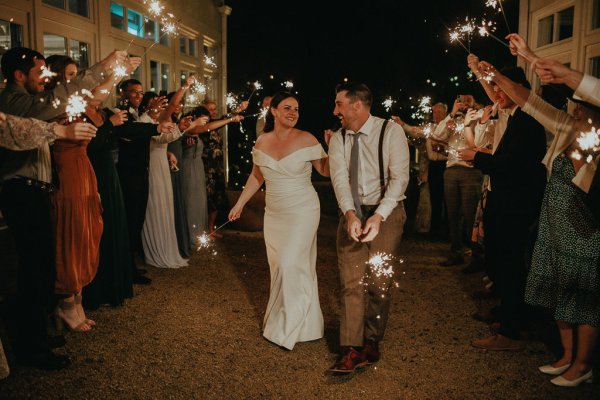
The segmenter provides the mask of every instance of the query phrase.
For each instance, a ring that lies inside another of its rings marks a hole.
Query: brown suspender
[[[383,142],[386,129],[387,125],[389,121],[388,120],[384,120],[380,134],[378,146],[378,159],[379,163],[380,183],[380,187],[381,199],[383,199],[385,192],[386,187],[385,186],[384,170],[383,153]],[[342,128],[341,134],[342,134],[344,149],[345,147],[345,142],[346,130]]]

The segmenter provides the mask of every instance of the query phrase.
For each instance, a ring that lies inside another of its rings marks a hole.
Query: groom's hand
[[[354,210],[348,210],[345,215],[347,222],[347,232],[350,238],[357,242],[359,242],[362,234],[362,230],[361,221],[357,216]]]
[[[363,234],[365,235],[361,240],[361,242],[370,242],[376,237],[379,232],[381,220],[384,218],[380,215],[376,213],[368,219],[365,224],[365,228],[363,230]]]

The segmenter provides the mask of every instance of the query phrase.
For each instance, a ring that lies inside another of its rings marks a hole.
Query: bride
[[[270,270],[270,296],[264,320],[263,336],[270,341],[289,350],[298,342],[314,340],[323,337],[324,323],[319,302],[316,269],[316,235],[320,217],[320,202],[311,181],[312,166],[323,176],[329,176],[329,165],[327,155],[318,141],[312,134],[295,128],[299,115],[298,97],[290,93],[280,92],[273,97],[266,119],[264,134],[257,139],[253,152],[253,168],[238,201],[229,213],[229,219],[234,220],[239,218],[246,203],[266,180],[266,204],[264,220],[264,236]]]

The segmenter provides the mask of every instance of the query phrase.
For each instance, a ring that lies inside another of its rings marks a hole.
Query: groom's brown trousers
[[[401,242],[406,215],[402,201],[397,206],[385,221],[381,221],[379,233],[372,242],[366,243],[355,242],[348,236],[346,218],[342,215],[339,222],[337,236],[337,245],[338,265],[341,281],[341,309],[340,332],[340,346],[363,346],[364,340],[372,340],[378,342],[382,340],[387,323],[390,305],[390,288],[392,284],[393,277],[383,275],[377,276],[371,272],[366,263],[372,255],[382,252],[395,257],[389,263],[394,266],[394,273],[398,273],[399,246]],[[363,206],[363,223],[375,210],[377,206]]]

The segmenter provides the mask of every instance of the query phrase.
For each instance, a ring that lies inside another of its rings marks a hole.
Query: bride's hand
[[[241,215],[243,208],[244,207],[237,204],[230,210],[228,217],[230,221],[233,221],[239,219]]]

